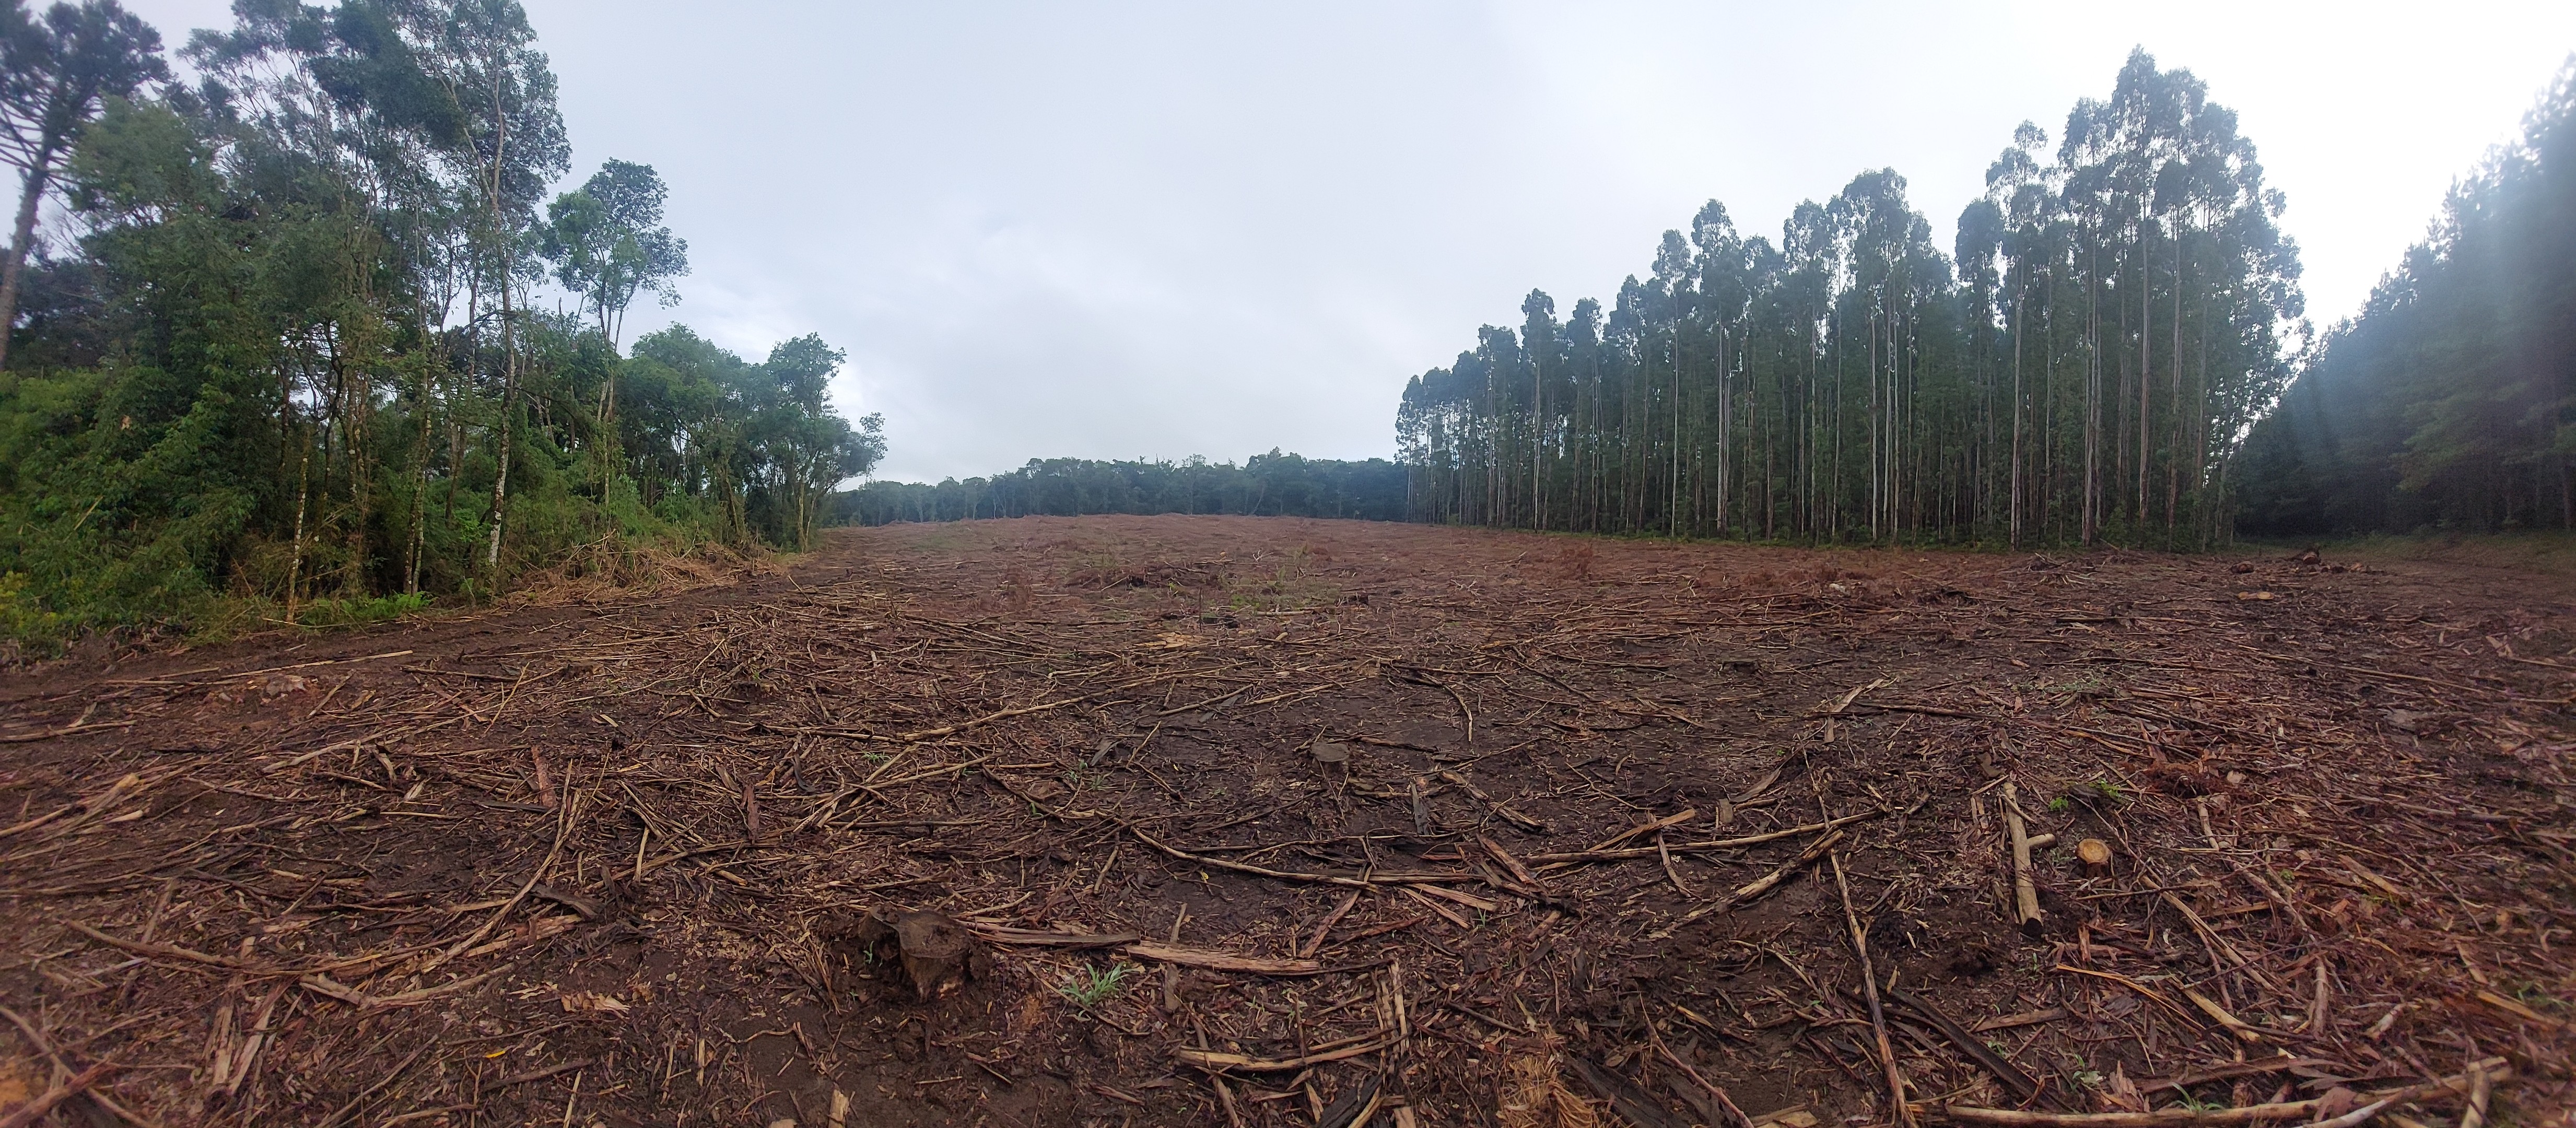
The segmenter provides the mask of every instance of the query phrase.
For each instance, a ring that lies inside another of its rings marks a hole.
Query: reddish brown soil
[[[1920,1104],[2081,1110],[2248,1103],[2395,1086],[2501,1054],[2516,1072],[2496,1099],[2530,1123],[2569,1103],[2570,740],[2576,625],[2565,580],[2436,562],[2345,572],[2287,560],[1825,552],[1597,540],[1357,523],[1172,517],[1019,520],[845,531],[783,575],[641,603],[485,615],[36,671],[0,684],[0,998],[25,1025],[0,1025],[0,1109],[100,1061],[116,1066],[91,1091],[155,1124],[830,1124],[836,1090],[852,1124],[1345,1124],[1374,1085],[1381,1124],[1556,1124],[1505,1106],[1579,1097],[1639,1124],[1734,1123],[1709,1086],[1757,1119],[1799,1106],[1825,1124],[1886,1119],[1889,1091],[1848,921],[1866,934],[1896,1066]],[[937,909],[983,938],[924,1002],[885,948],[847,938],[862,913]],[[2006,787],[2036,833],[2041,930],[2015,929]],[[1897,995],[1921,1003],[2045,1085],[2023,1100]],[[1310,975],[1209,968],[1207,954],[1289,960],[1322,928]],[[2087,837],[2113,846],[2109,875],[2084,876],[2071,848]],[[1547,862],[1689,810],[1602,857]],[[1858,815],[1822,853],[1815,830],[1709,845]],[[62,1123],[115,1122],[89,1095],[72,1097]],[[1728,892],[1778,872],[1777,886],[1730,907]]]

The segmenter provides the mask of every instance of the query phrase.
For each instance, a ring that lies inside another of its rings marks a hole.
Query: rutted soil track
[[[842,531],[793,572],[648,603],[488,614],[383,630],[40,671],[0,684],[1,1111],[103,1062],[55,1116],[162,1123],[555,1124],[1571,1124],[1578,1098],[1640,1125],[1889,1118],[1889,1063],[1927,1117],[1954,1106],[2079,1111],[2311,1101],[2303,1120],[2500,1055],[2513,1073],[2494,1098],[2533,1119],[2569,1104],[2571,744],[2576,624],[2563,580],[2430,563],[2356,572],[2290,560],[1850,553],[1626,542],[1354,523],[1175,517],[1039,519]],[[850,931],[864,914],[935,909],[980,937],[932,998]],[[2012,812],[2030,834],[2039,923],[2017,928]],[[2073,848],[2087,838],[2112,846],[2108,874],[2087,875]],[[1875,1022],[1853,932],[1880,987]]]

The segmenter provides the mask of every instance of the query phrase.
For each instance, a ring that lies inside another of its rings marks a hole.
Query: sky
[[[1472,346],[1478,324],[1517,324],[1521,296],[1540,287],[1563,309],[1645,271],[1659,235],[1718,198],[1744,231],[1773,233],[1799,200],[1829,198],[1862,169],[1897,168],[1940,243],[2021,120],[2057,133],[2077,98],[2104,96],[2133,46],[2201,76],[2254,141],[2303,253],[2310,316],[2321,326],[2350,313],[2434,216],[2451,182],[2502,141],[2576,46],[2576,3],[2312,4],[2185,0],[2142,6],[2018,2],[1797,4],[1341,2],[1243,4],[523,0],[557,75],[575,162],[568,189],[608,158],[652,164],[672,190],[667,220],[691,249],[678,307],[632,311],[629,336],[677,321],[755,361],[775,342],[814,331],[849,354],[833,398],[844,414],[882,413],[891,450],[876,477],[915,481],[998,472],[1038,457],[1239,459],[1276,448],[1322,457],[1388,456],[1403,382]],[[230,24],[220,0],[126,0],[176,45],[190,28]]]

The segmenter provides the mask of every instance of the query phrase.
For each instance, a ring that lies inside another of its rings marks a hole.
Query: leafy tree
[[[316,602],[355,607],[390,598],[482,598],[528,570],[610,567],[637,544],[807,544],[831,487],[875,464],[883,426],[834,416],[821,392],[841,357],[815,337],[788,343],[775,366],[751,365],[675,326],[617,357],[618,302],[668,282],[670,258],[640,277],[575,272],[593,283],[578,314],[550,315],[530,301],[547,235],[573,225],[537,219],[539,194],[568,164],[551,74],[520,9],[504,0],[347,0],[334,6],[243,3],[232,28],[195,35],[185,53],[203,81],[102,100],[55,172],[70,208],[69,253],[27,262],[28,320],[0,385],[0,646],[44,646],[79,631],[191,627],[241,614],[298,619]],[[583,190],[610,221],[658,242],[660,193],[645,166],[613,164]],[[634,261],[612,240],[603,261],[615,271]],[[603,409],[620,386],[624,410]]]
[[[541,254],[554,265],[555,278],[568,290],[584,299],[596,313],[600,332],[613,348],[621,342],[624,312],[641,291],[657,292],[664,307],[678,304],[679,297],[671,282],[688,273],[687,244],[661,222],[667,190],[651,166],[610,160],[579,189],[559,196],[549,205],[547,222],[539,232]]]

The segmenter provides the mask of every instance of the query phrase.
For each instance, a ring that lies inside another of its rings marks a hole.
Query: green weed
[[[1057,988],[1058,992],[1076,1007],[1086,1011],[1093,1009],[1116,993],[1129,974],[1134,971],[1136,965],[1121,963],[1106,969],[1094,968],[1088,965],[1067,975]]]

